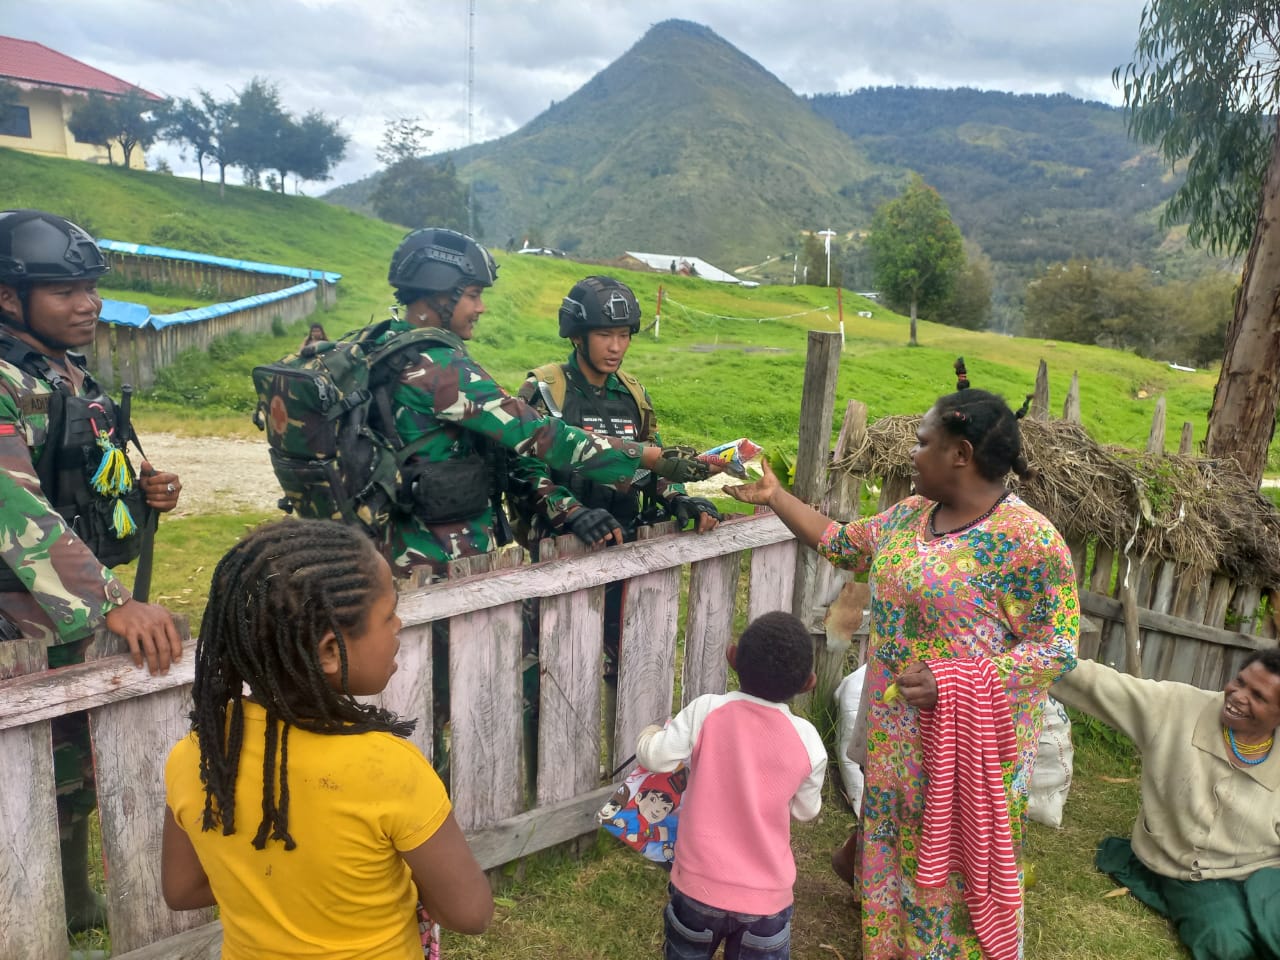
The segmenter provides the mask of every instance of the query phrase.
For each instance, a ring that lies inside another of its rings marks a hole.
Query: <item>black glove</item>
[[[696,527],[699,516],[705,514],[710,516],[718,522],[724,518],[709,500],[701,497],[691,497],[684,495],[678,495],[669,501],[669,507],[675,518],[680,529],[684,529],[688,524],[690,520],[694,521]]]
[[[654,474],[674,483],[686,483],[704,480],[711,476],[711,466],[704,461],[692,459],[697,455],[693,447],[669,447],[663,449],[662,455],[651,469]]]
[[[610,536],[615,529],[621,533],[622,529],[617,520],[608,512],[599,508],[582,508],[571,514],[565,521],[565,526],[585,544],[592,545]]]

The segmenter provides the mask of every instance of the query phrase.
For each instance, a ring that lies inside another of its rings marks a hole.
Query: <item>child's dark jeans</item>
[[[665,942],[664,949],[665,960],[709,960],[723,941],[725,960],[789,960],[790,936],[790,922],[794,907],[790,905],[781,912],[765,916],[737,913],[709,906],[686,896],[669,884],[670,900],[664,915]]]

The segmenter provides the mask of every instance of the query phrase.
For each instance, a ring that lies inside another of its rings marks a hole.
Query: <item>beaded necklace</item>
[[[985,512],[976,518],[955,528],[943,531],[937,530],[935,525],[936,517],[941,508],[941,503],[936,504],[928,516],[928,530],[931,537],[936,538],[953,535],[964,531],[981,523],[991,516],[1009,494],[1010,490],[1005,490]]]
[[[1232,753],[1239,762],[1250,766],[1262,764],[1269,755],[1270,750],[1274,743],[1274,736],[1258,744],[1238,744],[1235,738],[1234,733],[1230,728],[1224,726],[1223,730],[1224,738]],[[1255,750],[1266,751],[1263,755],[1255,759],[1247,759],[1240,751],[1241,746],[1251,752]]]

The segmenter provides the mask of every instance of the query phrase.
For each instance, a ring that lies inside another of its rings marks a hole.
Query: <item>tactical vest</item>
[[[581,374],[560,364],[547,364],[530,372],[538,381],[538,390],[551,415],[590,432],[644,443],[651,438],[654,411],[644,388],[634,376],[619,370],[616,375],[630,396],[593,396],[589,385],[579,381],[575,390],[568,390],[567,378],[580,378]],[[622,492],[587,479],[572,471],[554,469],[550,474],[556,483],[567,488],[586,507],[603,509],[612,514],[629,536],[633,535],[641,512],[641,498],[637,491]]]
[[[141,531],[151,515],[132,465],[124,458],[130,490],[116,497],[99,494],[90,482],[105,457],[104,444],[123,452],[123,442],[119,437],[119,410],[85,370],[84,387],[89,396],[76,396],[67,380],[52,369],[46,357],[23,342],[6,334],[0,334],[0,358],[32,377],[44,381],[54,389],[46,396],[20,392],[17,402],[22,417],[46,413],[48,417],[45,442],[38,459],[32,460],[42,493],[71,530],[106,568],[135,560],[141,549]],[[0,592],[24,592],[29,589],[9,567],[0,565]],[[121,507],[128,513],[130,533],[116,534]]]

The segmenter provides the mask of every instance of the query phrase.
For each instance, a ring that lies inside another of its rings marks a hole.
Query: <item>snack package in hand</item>
[[[755,458],[762,450],[761,446],[745,437],[714,447],[701,455],[706,458],[715,457],[725,461],[724,472],[738,479],[747,479],[746,463]]]

